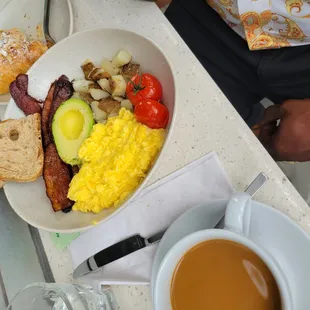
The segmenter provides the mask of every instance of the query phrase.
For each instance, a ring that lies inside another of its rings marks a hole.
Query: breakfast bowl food
[[[28,72],[28,89],[22,89],[26,82],[26,77],[20,76],[11,87],[12,99],[8,106],[5,117],[18,119],[34,112],[42,114],[42,136],[45,159],[42,178],[30,183],[21,184],[8,182],[4,186],[4,190],[11,206],[19,216],[33,226],[50,231],[67,233],[85,230],[95,224],[106,221],[126,207],[146,184],[161,158],[161,153],[168,141],[174,121],[176,106],[175,82],[172,68],[164,53],[155,43],[141,35],[127,30],[102,28],[81,32],[63,40],[45,53]],[[131,104],[130,96],[138,94],[142,89],[147,102]],[[163,87],[154,93],[147,93],[157,82]],[[148,113],[148,107],[158,112],[155,116]],[[134,89],[128,86],[134,78]],[[68,211],[73,206],[73,211],[66,213],[58,210]],[[63,195],[54,194],[57,189]],[[63,177],[58,179],[60,170]],[[149,76],[154,77],[152,81],[148,80]],[[76,122],[72,130],[72,122]],[[25,100],[30,104],[25,106]],[[100,184],[101,179],[106,183]]]

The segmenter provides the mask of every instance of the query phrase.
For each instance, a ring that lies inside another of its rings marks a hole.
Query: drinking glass
[[[108,290],[98,291],[87,285],[75,284],[38,283],[34,283],[25,287],[25,288],[21,290],[15,295],[6,310],[114,310],[118,309],[113,294]]]

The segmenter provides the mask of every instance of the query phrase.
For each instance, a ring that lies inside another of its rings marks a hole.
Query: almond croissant
[[[28,40],[26,36],[18,29],[15,28],[7,31],[0,30],[0,95],[4,94],[8,92],[10,83],[16,79],[17,75],[22,73],[26,73],[36,60],[47,50],[47,46],[43,42],[39,41],[34,41]]]

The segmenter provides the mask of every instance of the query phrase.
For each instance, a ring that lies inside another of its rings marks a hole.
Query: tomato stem
[[[140,80],[138,84],[135,84],[131,79],[130,82],[133,86],[133,90],[135,96],[139,91],[144,89],[145,87],[146,86],[141,86],[142,82],[142,75],[140,72]]]

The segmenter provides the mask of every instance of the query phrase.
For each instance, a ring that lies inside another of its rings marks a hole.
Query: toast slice
[[[44,159],[44,154],[42,145],[41,128],[41,115],[37,113],[17,120],[11,119],[0,122],[0,185],[7,181],[24,182],[30,182],[35,180],[42,175]]]

